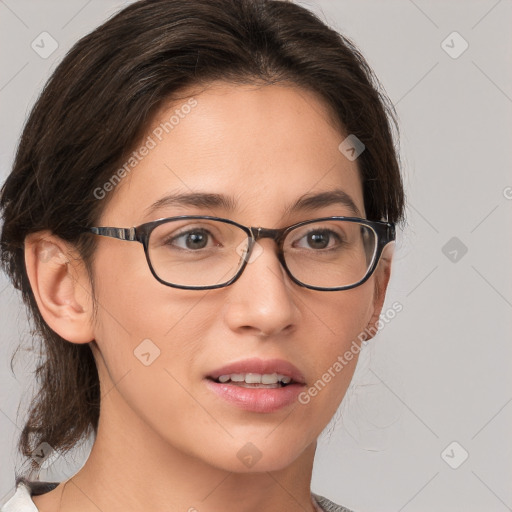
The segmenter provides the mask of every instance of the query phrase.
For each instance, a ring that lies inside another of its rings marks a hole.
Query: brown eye
[[[321,230],[317,229],[309,232],[300,238],[293,246],[308,249],[315,249],[319,250],[333,247],[333,246],[342,242],[338,234],[331,230],[325,229]]]
[[[307,242],[310,247],[317,249],[322,249],[328,246],[330,238],[327,233],[312,233],[307,235]]]
[[[183,249],[194,250],[203,249],[208,246],[208,243],[211,238],[211,233],[202,229],[198,230],[189,231],[182,233],[168,240],[167,244],[173,246]]]

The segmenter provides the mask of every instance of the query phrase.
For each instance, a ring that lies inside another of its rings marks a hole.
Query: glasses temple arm
[[[92,233],[99,235],[110,237],[123,240],[133,241],[137,241],[136,233],[134,227],[128,228],[104,227],[93,227],[89,229]]]

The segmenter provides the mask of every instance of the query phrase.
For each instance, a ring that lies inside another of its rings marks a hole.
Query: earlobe
[[[27,273],[34,296],[41,314],[48,326],[63,338],[74,343],[86,343],[92,341],[94,337],[92,326],[92,297],[86,270],[81,259],[73,256],[73,252],[63,240],[49,232],[39,232],[28,235],[25,240],[25,262]]]

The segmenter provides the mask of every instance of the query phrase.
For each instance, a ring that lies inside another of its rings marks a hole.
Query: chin
[[[252,473],[273,472],[282,470],[289,466],[308,450],[304,443],[287,441],[282,438],[277,436],[274,440],[271,440],[272,434],[266,433],[258,437],[252,436],[253,441],[239,441],[234,439],[228,444],[223,446],[221,451],[210,452],[210,456],[207,461],[211,465],[223,470],[235,473]],[[202,457],[204,461],[205,452],[203,452]],[[268,439],[264,438],[268,435]]]

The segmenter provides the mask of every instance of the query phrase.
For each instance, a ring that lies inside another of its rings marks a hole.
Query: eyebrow
[[[348,208],[353,215],[360,217],[361,213],[350,195],[340,189],[336,189],[334,190],[317,193],[313,193],[305,194],[299,198],[290,206],[285,209],[285,213],[293,213],[297,211],[307,211],[319,209],[328,206],[337,205],[341,205]]]
[[[188,193],[170,194],[158,200],[147,208],[146,207],[145,213],[149,215],[163,208],[171,206],[178,206],[217,209],[221,208],[231,212],[236,209],[236,201],[231,197],[215,193],[208,193],[194,192],[192,193]]]
[[[236,211],[237,205],[236,200],[232,197],[221,194],[213,193],[191,192],[193,193],[180,193],[168,195],[156,201],[145,210],[145,214],[150,215],[163,208],[171,206],[194,207],[198,208],[219,209],[224,209],[230,212]],[[340,189],[333,190],[317,193],[307,193],[300,197],[293,203],[284,209],[284,214],[287,215],[301,211],[310,211],[333,205],[341,205],[348,208],[353,215],[360,217],[361,213],[350,195]]]

